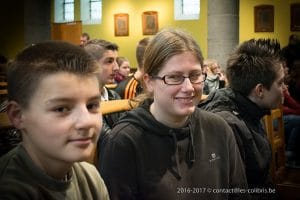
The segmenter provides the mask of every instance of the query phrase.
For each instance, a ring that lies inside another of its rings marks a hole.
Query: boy
[[[118,45],[108,41],[100,39],[94,39],[90,40],[84,48],[98,63],[101,69],[100,81],[103,86],[101,89],[102,90],[101,95],[101,100],[104,101],[114,100],[121,99],[119,95],[113,90],[109,89],[104,86],[107,84],[111,84],[114,82],[114,78],[118,70],[117,57],[118,59]],[[120,117],[121,113],[112,113],[110,114],[103,115],[103,125],[100,138],[98,144],[101,144],[102,138],[108,134],[113,126],[113,125]]]
[[[141,84],[143,73],[143,59],[145,50],[150,40],[151,39],[147,37],[140,40],[136,48],[136,59],[138,64],[136,72],[131,76],[128,77],[119,83],[118,84],[115,90],[120,96],[123,99],[131,99],[135,97],[139,94],[142,93],[142,84]]]
[[[204,109],[215,113],[223,117],[231,127],[234,133],[239,149],[240,153],[245,165],[247,180],[249,188],[269,189],[274,187],[271,180],[270,172],[271,154],[272,154],[269,142],[267,138],[261,122],[262,117],[270,112],[270,109],[276,108],[281,104],[284,75],[282,65],[279,56],[280,45],[276,40],[264,39],[252,39],[241,43],[228,59],[227,64],[226,75],[230,87],[217,90],[209,95],[207,100],[199,106]],[[273,193],[267,194],[261,193],[255,193],[258,199],[271,199],[277,196]]]
[[[7,113],[10,120],[22,133],[22,143],[0,159],[0,199],[109,199],[107,190],[95,167],[83,161],[89,158],[97,142],[102,125],[101,114],[99,110],[100,94],[98,75],[99,66],[82,48],[63,42],[45,42],[30,46],[21,52],[10,65],[8,71],[8,98]]]

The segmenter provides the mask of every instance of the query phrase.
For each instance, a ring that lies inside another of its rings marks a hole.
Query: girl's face
[[[220,67],[217,63],[213,63],[211,67],[211,72],[215,75],[219,73],[220,73]]]
[[[172,75],[188,77],[196,77],[200,74],[201,81],[195,84],[191,83],[190,78],[185,78],[181,84],[175,85],[170,85],[166,84],[164,80],[158,78],[154,78],[147,74],[144,77],[145,83],[148,91],[153,93],[154,101],[150,109],[151,112],[156,119],[157,120],[171,127],[175,127],[184,125],[188,116],[194,112],[196,106],[201,98],[203,86],[203,76],[201,70],[201,66],[199,62],[195,56],[190,52],[187,52],[173,56],[169,59],[162,68],[160,72],[155,77],[163,77],[167,75]]]
[[[119,66],[119,73],[126,77],[130,74],[130,65],[128,61],[124,61],[122,64],[122,65]]]

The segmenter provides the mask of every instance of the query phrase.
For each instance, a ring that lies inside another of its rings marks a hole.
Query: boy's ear
[[[18,129],[22,129],[23,127],[22,109],[22,108],[17,102],[13,101],[9,101],[11,102],[8,102],[6,110],[9,119],[12,124]]]
[[[266,88],[261,84],[257,84],[254,89],[255,96],[261,99],[261,97],[262,99],[264,95],[264,91]]]

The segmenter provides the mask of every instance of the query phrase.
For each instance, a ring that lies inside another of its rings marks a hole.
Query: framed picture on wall
[[[114,14],[114,26],[115,36],[129,36],[129,15],[125,13]]]
[[[294,3],[296,4],[291,4],[290,10],[291,16],[291,25],[290,30],[293,31],[300,31],[300,3]]]
[[[254,18],[255,32],[274,32],[274,6],[272,5],[260,5],[254,7]]]
[[[145,11],[147,12],[143,12],[142,17],[142,27],[143,35],[153,35],[157,33],[158,31],[158,12],[156,11]]]

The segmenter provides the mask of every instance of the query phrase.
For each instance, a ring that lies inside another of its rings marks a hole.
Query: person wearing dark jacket
[[[126,113],[116,124],[108,136],[104,140],[101,147],[100,162],[100,172],[104,179],[107,186],[112,200],[121,199],[138,199],[169,200],[184,199],[188,200],[195,199],[247,199],[248,196],[246,178],[243,164],[231,129],[223,119],[215,114],[204,111],[197,108],[202,92],[204,81],[204,77],[201,70],[203,59],[201,51],[195,40],[188,34],[180,30],[166,29],[156,34],[151,40],[145,52],[144,63],[144,72],[145,94],[136,98],[140,100],[140,106]]]
[[[143,58],[146,47],[149,42],[150,38],[149,37],[145,37],[138,42],[136,49],[136,58],[138,65],[137,64],[137,69],[133,74],[129,76],[125,79],[123,81],[119,82],[115,90],[120,96],[123,99],[132,99],[142,93],[143,87],[142,89],[142,85],[143,65]]]
[[[101,97],[101,101],[105,101],[121,99],[121,97],[113,90],[106,88],[105,85],[114,83],[114,78],[116,73],[118,69],[117,59],[118,55],[118,48],[117,44],[112,43],[108,41],[99,39],[94,39],[88,41],[84,48],[98,63],[100,65],[101,71],[99,78],[100,85],[102,86]],[[118,112],[114,113],[108,114],[103,115],[103,126],[98,143],[98,146],[101,145],[101,142],[106,135],[110,132],[114,124],[119,118],[122,114],[122,112]]]
[[[235,135],[236,140],[239,147],[240,153],[245,165],[248,184],[249,188],[266,188],[267,190],[274,187],[271,180],[270,173],[270,166],[272,155],[270,145],[265,133],[261,120],[264,115],[270,113],[270,109],[278,108],[282,100],[282,91],[284,75],[282,66],[277,53],[281,49],[277,41],[261,39],[256,40],[252,39],[241,44],[233,53],[229,58],[227,62],[227,69],[226,74],[228,79],[229,87],[217,90],[208,96],[207,100],[200,105],[201,108],[215,113],[221,116],[231,127]],[[260,199],[264,198],[268,199],[277,196],[273,194],[268,195],[263,193],[253,194]]]

